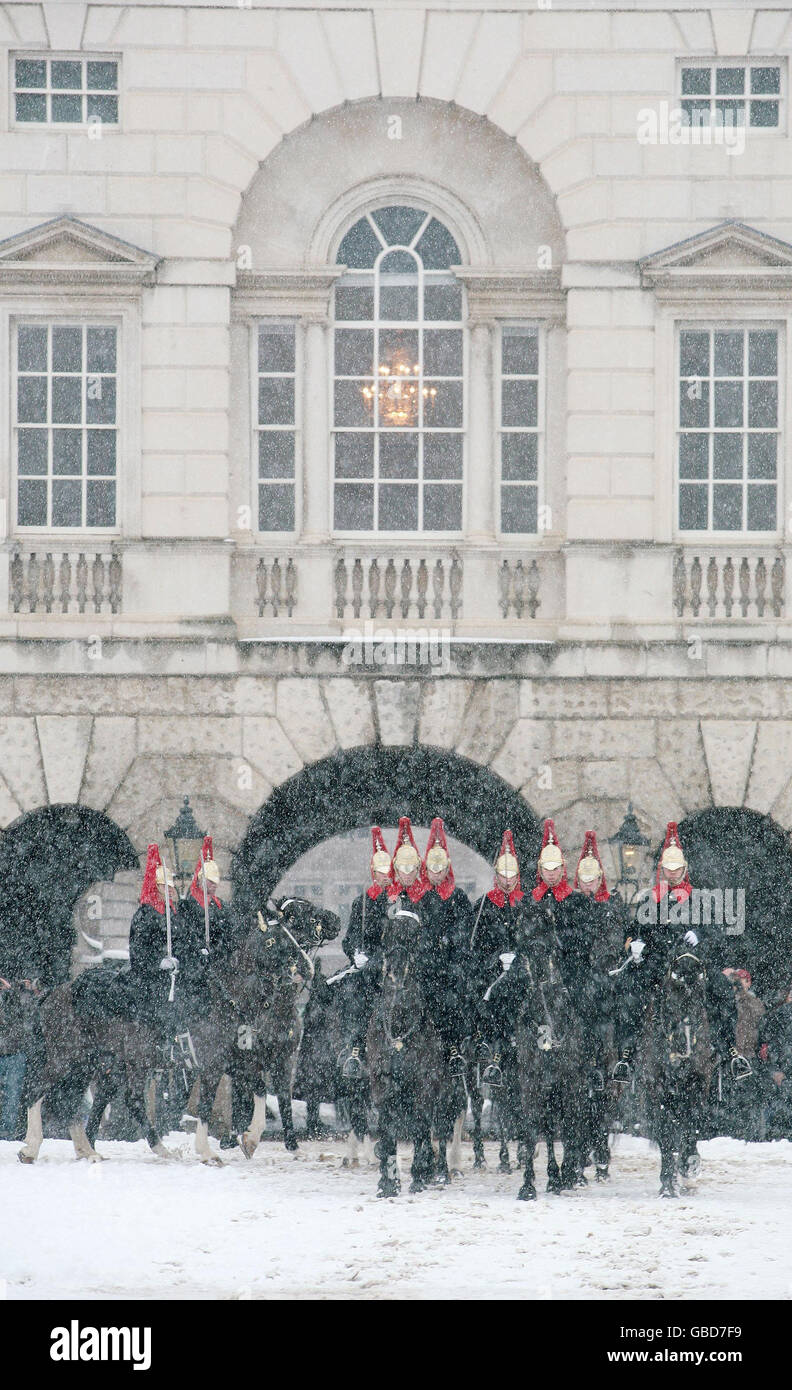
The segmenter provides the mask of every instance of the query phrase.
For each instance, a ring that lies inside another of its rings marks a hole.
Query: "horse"
[[[234,1044],[256,1037],[254,1091],[266,1066],[277,1083],[287,1146],[295,1147],[290,1098],[291,1064],[299,1036],[294,1002],[303,982],[297,962],[312,963],[294,933],[315,944],[339,931],[339,919],[303,900],[287,899],[273,906],[267,925],[253,927],[241,945],[216,965],[208,958],[198,977],[193,971],[179,1008],[184,1030],[177,1034],[188,1069],[195,1071],[200,1081],[195,1151],[204,1163],[218,1163],[208,1144],[208,1120],[219,1081],[232,1062]],[[28,1110],[28,1133],[19,1157],[25,1163],[36,1161],[43,1137],[41,1113],[45,1099],[69,1125],[77,1156],[99,1161],[94,1142],[105,1107],[123,1085],[127,1107],[157,1156],[169,1157],[156,1126],[147,1113],[144,1098],[148,1078],[162,1063],[163,1023],[133,1012],[125,1011],[118,990],[124,983],[116,972],[106,973],[99,967],[50,992],[40,1011],[44,1054],[34,1088],[35,1098]],[[95,1093],[87,1127],[81,1121],[82,1095],[93,1081]]]
[[[539,1138],[545,1138],[547,1146],[547,1191],[555,1194],[581,1185],[585,1148],[584,1120],[586,1048],[584,1026],[556,964],[560,952],[555,932],[548,926],[519,933],[516,956],[510,970],[519,972],[520,1002],[515,1029],[515,1071],[520,1103],[519,1127],[523,1144],[524,1173],[518,1200],[536,1200],[534,1157]],[[554,1146],[557,1137],[562,1144],[562,1164],[558,1167]]]
[[[707,984],[704,966],[692,949],[681,943],[673,952],[670,963],[649,1003],[645,1016],[640,1051],[640,1072],[645,1088],[650,1137],[659,1145],[661,1157],[660,1196],[667,1199],[677,1197],[676,1178],[678,1173],[683,1179],[695,1177],[700,1169],[697,1139],[704,1116],[714,1064],[706,997]]]
[[[303,1017],[303,1028],[295,1076],[295,1091],[307,1104],[307,1137],[320,1137],[319,1106],[323,1100],[335,1105],[337,1114],[350,1120],[344,1166],[357,1167],[359,1148],[369,1134],[370,1085],[367,1076],[356,1079],[345,1077],[340,1062],[348,1041],[350,1029],[349,1019],[354,1010],[351,992],[360,987],[359,972],[353,966],[328,979],[317,973]]]
[[[413,1140],[410,1192],[420,1192],[433,1181],[445,1186],[450,1180],[447,1146],[453,1137],[456,1163],[467,1102],[462,1081],[448,1077],[445,1044],[431,1016],[418,965],[421,929],[419,912],[394,905],[388,910],[388,921],[383,934],[383,966],[381,991],[377,997],[366,1037],[372,1100],[379,1113],[379,1139],[376,1151],[381,1165],[377,1197],[396,1197],[401,1189],[397,1156],[398,1138]],[[436,1159],[432,1144],[433,1131],[437,1134],[438,1149]]]

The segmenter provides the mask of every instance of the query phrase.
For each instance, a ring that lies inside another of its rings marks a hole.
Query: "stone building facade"
[[[42,807],[90,807],[123,831],[138,854],[172,822],[185,793],[215,839],[224,873],[278,790],[316,768],[332,767],[341,830],[379,813],[354,801],[342,772],[358,752],[444,755],[450,804],[456,772],[506,816],[555,814],[563,842],[578,843],[589,824],[612,835],[631,799],[647,833],[711,807],[745,808],[792,828],[792,705],[788,547],[790,402],[786,361],[792,316],[792,165],[789,158],[789,7],[679,0],[616,11],[601,3],[404,5],[393,0],[266,4],[22,0],[0,4],[0,377],[0,818],[6,846]],[[419,794],[420,760],[411,783],[392,771],[387,801]]]

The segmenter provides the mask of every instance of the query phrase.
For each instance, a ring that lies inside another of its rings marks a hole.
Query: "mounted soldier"
[[[221,874],[213,855],[213,838],[208,835],[204,837],[202,850],[188,892],[179,904],[179,912],[191,935],[192,955],[196,952],[213,964],[220,964],[240,946],[246,934],[232,910],[223,904],[217,895]]]
[[[467,1032],[467,989],[470,943],[474,922],[472,905],[464,892],[456,887],[442,818],[433,818],[425,854],[417,880],[418,889],[405,888],[408,901],[420,906],[421,927],[419,957],[423,985],[432,1019],[445,1047],[447,1071],[453,1076],[464,1076],[463,1040]],[[401,891],[397,884],[389,888],[389,896],[396,902]],[[397,851],[394,862],[398,876]]]
[[[475,924],[471,947],[472,964],[471,991],[480,1032],[487,1039],[480,1046],[481,1056],[489,1062],[481,1078],[493,1087],[502,1085],[501,1063],[507,1047],[507,1040],[501,1036],[494,1022],[487,994],[503,971],[510,966],[514,957],[516,924],[524,910],[520,905],[526,899],[520,883],[519,866],[511,830],[507,829],[503,834],[500,851],[496,861],[494,886],[479,900],[474,910]]]
[[[394,884],[394,870],[391,856],[386,848],[381,828],[375,825],[372,829],[372,852],[370,862],[371,884],[353,901],[348,928],[342,942],[342,948],[350,961],[352,973],[345,975],[351,986],[346,992],[350,1042],[339,1058],[342,1075],[349,1080],[361,1080],[366,1073],[365,1054],[365,1038],[376,995],[382,963],[382,938],[389,901],[387,890]],[[342,987],[347,980],[340,980]]]

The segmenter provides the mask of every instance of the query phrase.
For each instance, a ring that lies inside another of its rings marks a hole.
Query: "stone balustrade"
[[[391,620],[427,619],[456,621],[462,613],[463,565],[459,554],[454,550],[438,555],[398,554],[382,547],[373,554],[345,551],[339,554],[333,567],[334,605],[336,617],[341,621],[349,617]]]
[[[783,618],[785,611],[785,559],[780,551],[743,551],[736,549],[730,553],[705,549],[680,549],[675,552],[673,567],[673,605],[678,617],[741,620]]]
[[[120,614],[122,607],[122,587],[123,571],[121,554],[111,546],[99,549],[83,545],[70,549],[47,549],[20,544],[14,548],[10,556],[8,577],[9,609],[12,614]]]

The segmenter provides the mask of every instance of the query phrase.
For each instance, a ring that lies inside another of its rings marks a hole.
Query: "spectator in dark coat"
[[[30,979],[10,981],[0,976],[0,1094],[2,1098],[0,1109],[0,1140],[15,1140],[18,1136],[19,1113],[25,1077],[27,1054],[35,1024],[38,990]]]

